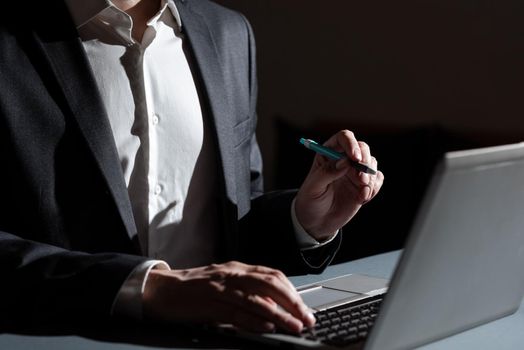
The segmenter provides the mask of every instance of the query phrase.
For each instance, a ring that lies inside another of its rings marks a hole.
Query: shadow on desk
[[[28,336],[41,337],[78,337],[108,344],[126,344],[157,348],[211,349],[263,349],[259,344],[219,334],[203,328],[184,325],[170,325],[172,326],[144,323],[120,322],[116,324],[103,323],[95,325],[68,325],[62,324],[25,326],[21,327],[0,327],[0,335]],[[63,349],[70,348],[65,343]]]

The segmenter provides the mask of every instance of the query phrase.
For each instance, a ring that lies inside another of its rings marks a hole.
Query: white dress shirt
[[[174,2],[170,0],[162,0],[160,11],[150,20],[141,42],[137,42],[131,37],[133,23],[130,16],[116,7],[108,0],[67,0],[67,4],[80,34],[108,115],[128,190],[138,231],[138,236],[143,255],[160,260],[151,260],[138,267],[125,283],[115,301],[114,311],[141,318],[141,296],[149,270],[154,267],[169,268],[183,268],[205,265],[216,261],[218,232],[218,191],[216,153],[206,118],[203,114],[194,81],[183,47],[182,23]],[[293,206],[291,214],[299,243],[305,250],[322,245],[305,232],[296,219]]]
[[[142,41],[137,43],[131,36],[132,20],[130,16],[105,1],[99,1],[103,9],[78,28],[96,79],[110,122],[129,194],[138,231],[140,246],[144,255],[160,259],[177,268],[184,268],[209,264],[216,260],[218,216],[217,176],[216,151],[202,112],[196,87],[182,45],[182,38],[178,13],[173,2],[164,1],[160,10],[148,23]]]

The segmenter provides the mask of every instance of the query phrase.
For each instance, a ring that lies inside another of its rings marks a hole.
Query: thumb
[[[323,193],[330,184],[347,174],[350,167],[350,165],[347,159],[341,159],[336,162],[332,161],[323,162],[319,164],[313,166],[305,182],[307,185],[308,191],[312,193]]]

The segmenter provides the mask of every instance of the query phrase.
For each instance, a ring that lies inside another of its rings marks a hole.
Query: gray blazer
[[[0,13],[0,274],[2,281],[0,292],[0,323],[31,320],[108,318],[112,302],[120,286],[132,270],[144,260],[130,236],[136,233],[131,207],[108,119],[83,47],[67,10],[61,0],[23,2],[24,8]],[[296,246],[289,213],[295,190],[264,193],[261,174],[262,162],[255,136],[257,84],[255,70],[255,45],[250,27],[243,16],[206,0],[178,0],[177,5],[181,16],[196,79],[202,103],[214,129],[220,167],[221,198],[216,202],[222,211],[223,260],[234,259],[277,267],[288,273],[319,272],[331,261],[340,243],[340,238],[306,257]],[[24,19],[16,18],[16,13],[24,13]]]

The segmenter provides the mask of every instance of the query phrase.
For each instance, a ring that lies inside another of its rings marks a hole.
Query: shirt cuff
[[[328,239],[324,241],[320,242],[317,240],[305,230],[299,222],[296,216],[295,205],[296,198],[294,198],[292,202],[291,209],[291,216],[295,234],[298,244],[301,250],[307,250],[319,248],[331,242],[338,235],[340,230],[338,230]]]
[[[135,268],[124,282],[116,296],[111,309],[111,315],[116,316],[121,316],[137,320],[143,320],[143,313],[142,298],[148,276],[151,270],[154,269],[170,270],[170,266],[166,262],[159,260],[148,260],[139,265]]]

